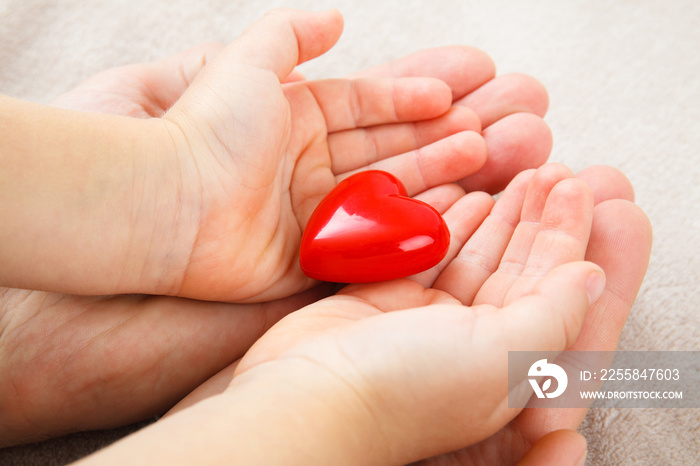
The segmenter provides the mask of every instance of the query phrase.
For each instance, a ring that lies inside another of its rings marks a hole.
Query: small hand
[[[509,75],[494,79],[494,63],[482,52],[466,47],[447,47],[417,53],[389,64],[357,74],[354,78],[367,79],[426,76],[443,80],[450,86],[454,107],[442,117],[412,123],[371,125],[329,133],[324,148],[323,125],[311,132],[321,143],[310,146],[298,157],[291,180],[302,180],[289,184],[283,179],[277,191],[289,189],[292,215],[286,213],[290,207],[285,200],[280,206],[272,198],[273,219],[278,219],[277,229],[252,239],[266,243],[266,251],[233,237],[225,241],[220,217],[212,225],[200,226],[197,241],[203,252],[187,258],[195,271],[187,270],[185,277],[173,278],[168,293],[222,299],[247,299],[258,300],[282,296],[308,286],[308,281],[300,274],[292,248],[284,247],[295,242],[311,209],[336,181],[359,169],[380,168],[397,173],[414,194],[442,182],[453,181],[474,170],[479,171],[459,181],[468,190],[498,191],[520,170],[540,165],[549,155],[551,136],[541,117],[547,108],[547,95],[541,85],[527,76]],[[206,63],[212,64],[223,48],[216,44],[205,44],[182,54],[154,63],[124,67],[99,74],[71,92],[58,98],[54,104],[66,107],[128,114],[141,117],[160,116],[177,101],[193,82]],[[239,292],[227,281],[211,284],[209,269],[228,266],[232,277],[241,266],[232,263],[254,262],[280,275],[273,286],[267,277]],[[303,108],[296,120],[306,132],[315,124],[302,116],[311,108],[302,101],[330,83],[299,83],[299,75],[294,72],[286,78],[297,83],[283,87],[291,109]],[[481,170],[483,148],[471,134],[459,131],[481,129],[480,119],[484,122],[483,136],[488,152],[486,163]],[[217,199],[247,197],[232,186]],[[320,187],[317,193],[309,193],[305,180],[315,176],[313,186]],[[416,118],[421,112],[421,96],[414,96]],[[326,151],[330,154],[330,172],[323,168]],[[213,208],[212,216],[225,217],[218,206]],[[231,231],[240,223],[227,218]],[[323,99],[316,96],[319,103],[332,100],[344,104],[337,98]],[[204,180],[200,183],[207,187],[215,182]],[[259,216],[266,217],[265,209],[260,207]],[[323,104],[313,112],[322,114]],[[208,238],[207,232],[212,232],[217,238]],[[189,293],[181,287],[195,289]],[[239,249],[246,243],[244,254]]]
[[[568,350],[573,351],[614,351],[622,329],[633,304],[645,274],[651,251],[652,233],[649,221],[640,208],[633,204],[634,194],[630,183],[620,172],[605,166],[595,166],[582,171],[576,176],[593,188],[594,204],[592,227],[584,259],[599,264],[605,272],[607,283],[602,295],[589,310],[577,340]],[[563,410],[531,409],[526,408],[515,419],[494,435],[473,446],[426,460],[424,464],[513,464],[535,446],[539,445],[527,464],[566,464],[553,458],[562,458],[562,450],[569,443],[574,457],[570,459],[574,465],[583,446],[580,436],[561,434],[560,430],[577,430],[587,411],[583,408]],[[473,260],[479,257],[467,252],[467,257],[473,257],[460,265],[457,261],[449,266],[453,270],[439,277],[446,286],[451,286],[450,273],[456,278],[463,274],[480,273],[480,265]],[[535,462],[535,457],[543,453],[545,449],[558,451],[549,461]],[[471,240],[474,246],[490,244],[488,234]],[[561,177],[571,176],[564,171],[553,170],[550,183]],[[551,442],[551,438],[566,439],[566,443],[556,444]],[[513,215],[504,218],[506,224],[514,220]],[[465,290],[469,295],[475,292],[471,290]]]
[[[298,265],[298,248],[302,230],[317,203],[337,182],[355,171],[367,168],[383,168],[399,176],[412,196],[439,184],[458,180],[478,169],[486,159],[485,146],[479,133],[463,130],[427,145],[410,137],[416,131],[416,122],[441,117],[451,106],[451,91],[443,82],[427,78],[371,78],[352,80],[301,81],[281,84],[297,64],[320,55],[332,46],[341,32],[342,20],[337,12],[310,13],[277,10],[261,19],[203,68],[181,98],[160,119],[170,166],[177,166],[180,183],[173,207],[178,214],[176,243],[167,246],[173,250],[157,292],[213,300],[240,301],[263,301],[288,296],[309,288],[315,283],[303,275]],[[382,160],[368,164],[367,147],[350,145],[354,131],[379,131],[384,144]],[[342,153],[343,167],[336,167]]]
[[[624,198],[632,195],[626,180],[612,169],[596,168],[582,172],[578,180],[564,167],[553,165],[518,176],[493,207],[489,198],[475,193],[463,197],[444,213],[453,231],[459,231],[448,259],[435,269],[413,278],[432,290],[408,280],[348,287],[343,292],[291,314],[266,333],[241,360],[208,382],[175,409],[173,416],[124,442],[122,446],[147,445],[157,431],[177,435],[178,427],[200,421],[202,413],[224,412],[221,424],[208,416],[212,433],[219,427],[226,432],[251,429],[252,440],[287,436],[296,450],[366,461],[369,454],[378,462],[408,462],[453,450],[457,451],[425,461],[440,464],[512,464],[532,448],[531,461],[544,451],[563,453],[550,439],[564,436],[578,458],[582,452],[580,437],[549,433],[561,429],[576,429],[586,410],[570,410],[563,416],[542,409],[518,412],[507,408],[506,350],[613,349],[644,274],[650,251],[650,229],[644,213]],[[225,407],[245,405],[248,413],[257,412],[255,402],[268,407],[261,415],[280,416],[280,433],[262,419],[264,434]],[[287,403],[290,390],[317,407],[305,413],[304,406],[264,401],[269,389]],[[586,257],[602,264],[609,275],[607,287],[599,290],[589,278],[600,273],[589,263],[577,262]],[[320,444],[295,443],[296,434],[320,438]],[[305,427],[283,424],[290,419],[304,419]],[[584,320],[585,312],[599,291],[603,293]],[[596,189],[592,193],[583,179]],[[321,431],[307,426],[323,426]]]
[[[593,195],[589,187],[561,165],[550,165],[518,175],[491,210],[488,198],[477,194],[462,198],[444,214],[452,229],[462,234],[476,229],[472,235],[455,237],[455,246],[444,264],[413,278],[432,289],[420,287],[408,281],[353,287],[283,319],[254,345],[237,367],[230,389],[235,393],[236,377],[260,377],[265,362],[303,357],[340,375],[349,384],[358,381],[353,391],[367,397],[362,400],[386,432],[401,432],[400,443],[417,446],[420,437],[450,439],[456,443],[422,444],[417,457],[390,458],[388,462],[404,462],[455,448],[460,441],[464,446],[482,441],[497,433],[518,412],[507,408],[507,350],[560,351],[573,345],[590,302],[595,301],[602,288],[596,289],[595,277],[602,278],[591,264],[578,263],[585,255],[593,218]],[[368,437],[387,438],[369,429]],[[389,392],[376,392],[376,387],[396,388]],[[323,343],[312,340],[313,335],[323,338]],[[352,370],[341,366],[346,359]],[[415,431],[401,427],[415,425]],[[455,309],[453,304],[470,306]],[[332,352],[337,347],[341,357]],[[443,346],[436,341],[450,342]]]

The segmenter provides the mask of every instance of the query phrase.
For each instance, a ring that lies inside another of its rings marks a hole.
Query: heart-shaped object
[[[425,270],[439,263],[447,253],[450,237],[448,228],[440,214],[428,204],[408,197],[405,187],[395,176],[383,171],[373,170],[357,173],[340,182],[321,202],[311,216],[303,235],[300,248],[300,265],[306,275],[317,280],[344,283],[356,283],[382,281],[408,276]]]

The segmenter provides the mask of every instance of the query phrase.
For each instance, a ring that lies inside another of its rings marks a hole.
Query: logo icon
[[[561,395],[566,389],[568,382],[568,378],[566,372],[559,366],[553,363],[548,363],[546,359],[542,359],[535,362],[530,368],[528,372],[528,377],[546,377],[541,387],[538,384],[537,380],[533,378],[528,378],[529,382],[538,398],[555,398]],[[547,392],[551,387],[552,378],[558,382],[555,391]]]

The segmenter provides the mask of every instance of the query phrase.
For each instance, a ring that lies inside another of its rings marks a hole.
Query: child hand
[[[436,119],[401,125],[381,125],[328,134],[332,168],[338,180],[347,172],[358,168],[358,153],[366,160],[361,168],[374,167],[377,160],[408,152],[409,157],[393,158],[380,163],[379,168],[406,174],[405,160],[413,156],[412,149],[444,140],[437,146],[428,146],[427,150],[443,150],[445,158],[441,166],[458,157],[459,148],[449,145],[448,138],[460,131],[480,129],[476,112],[485,124],[483,135],[489,155],[484,167],[459,182],[469,191],[482,189],[497,192],[520,170],[537,166],[548,157],[552,139],[545,123],[540,119],[547,107],[547,93],[534,79],[520,75],[508,75],[494,79],[494,65],[485,54],[469,47],[445,47],[417,53],[392,63],[357,74],[356,78],[380,78],[410,76],[428,76],[443,80],[451,87],[454,106],[445,116]],[[58,98],[53,104],[69,108],[103,111],[143,117],[160,116],[177,101],[195,79],[205,63],[211,63],[223,48],[218,44],[205,44],[182,54],[154,63],[123,67],[99,74],[71,92]],[[270,261],[291,272],[283,277],[293,284],[288,290],[295,290],[304,280],[295,264],[289,264],[291,256],[283,252]],[[238,242],[222,242],[222,256]],[[210,260],[213,267],[224,267],[225,259]],[[243,295],[233,296],[229,294],[218,299],[251,299]],[[297,232],[290,232],[289,238],[296,237]],[[214,295],[206,293],[206,299],[213,299]],[[171,289],[168,294],[179,293]]]
[[[309,288],[313,283],[299,269],[297,251],[303,227],[317,203],[339,180],[360,169],[381,168],[396,174],[412,194],[468,176],[484,164],[487,149],[478,131],[481,127],[473,115],[462,118],[447,131],[435,129],[446,120],[422,123],[443,115],[451,108],[452,94],[448,86],[434,78],[372,78],[283,83],[297,64],[320,55],[332,46],[341,32],[342,20],[337,12],[313,13],[279,10],[265,16],[203,68],[186,91],[162,117],[144,120],[47,111],[46,121],[35,121],[18,102],[7,101],[6,116],[21,114],[27,138],[42,128],[55,129],[71,143],[56,144],[47,136],[32,151],[23,146],[7,164],[19,173],[7,172],[8,219],[2,256],[9,266],[0,274],[0,283],[28,289],[43,289],[81,294],[134,293],[164,294],[225,301],[263,301],[288,296]],[[23,163],[36,167],[40,162],[53,176],[20,177]],[[366,134],[373,134],[363,146],[355,143]],[[44,149],[51,155],[30,163]],[[423,129],[427,138],[413,137]],[[97,147],[74,147],[87,142]]]
[[[281,86],[281,82],[297,64],[328,50],[340,33],[340,17],[335,13],[276,12],[262,19],[203,69],[185,94],[162,118],[182,167],[184,199],[195,199],[198,204],[197,226],[181,249],[189,252],[187,262],[175,276],[175,294],[190,297],[234,301],[262,301],[295,294],[315,283],[304,276],[298,265],[298,246],[303,229],[314,208],[338,181],[361,168],[382,168],[399,176],[412,196],[439,184],[459,180],[484,164],[486,148],[480,135],[473,131],[459,132],[424,147],[405,133],[413,134],[414,125],[404,123],[435,118],[445,113],[451,106],[451,92],[444,83],[428,78],[371,78],[356,80],[300,81]],[[368,127],[382,134],[382,155],[368,152],[377,146],[351,144],[355,132],[365,132]]]
[[[647,219],[631,202],[614,198],[626,195],[626,181],[613,170],[597,168],[583,172],[580,178],[597,187],[595,193],[562,166],[551,165],[517,176],[492,209],[488,197],[468,194],[444,213],[452,230],[475,231],[463,246],[458,235],[448,260],[436,269],[415,278],[432,290],[409,280],[350,286],[335,296],[313,304],[284,318],[260,339],[242,359],[195,391],[172,415],[96,455],[93,460],[140,458],[150,462],[149,451],[164,452],[153,447],[161,440],[177,447],[168,454],[195,460],[200,457],[282,462],[292,459],[325,463],[342,458],[351,463],[401,464],[428,458],[425,463],[512,464],[536,443],[531,459],[541,452],[554,430],[576,428],[586,409],[567,410],[563,415],[542,409],[518,411],[507,408],[507,350],[612,350],[640,284],[649,257],[651,237]],[[609,278],[605,289],[593,285],[600,272],[593,264],[579,261],[585,257],[601,263]],[[567,439],[566,445],[578,445],[572,464],[581,457],[580,439]],[[600,188],[615,180],[614,189]],[[207,426],[193,432],[192,425]]]

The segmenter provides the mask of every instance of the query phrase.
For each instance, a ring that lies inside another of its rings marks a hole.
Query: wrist
[[[127,205],[129,232],[123,243],[124,259],[121,265],[123,279],[121,287],[130,292],[166,295],[177,295],[197,237],[201,215],[201,191],[196,166],[181,132],[174,130],[168,122],[159,119],[137,120],[141,124],[133,141],[133,162],[131,172],[132,181],[130,201]]]
[[[177,204],[186,196],[180,189],[181,178],[176,156],[171,153],[172,144],[157,120],[144,120],[63,110],[0,97],[0,158],[3,168],[0,174],[0,213],[3,221],[0,227],[0,285],[19,288],[48,290],[80,294],[106,294],[136,292],[150,293],[171,288],[167,268],[181,253],[171,239],[181,234],[177,219],[193,216],[185,210],[177,210]]]
[[[395,462],[385,439],[381,437],[376,420],[354,391],[334,374],[304,360],[297,363],[280,365],[274,362],[273,377],[258,377],[253,371],[237,377],[228,390],[165,418],[86,459],[84,464],[171,464],[175,463],[198,464],[388,464]]]

